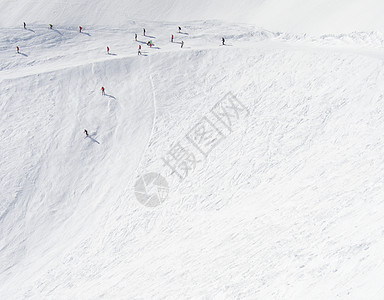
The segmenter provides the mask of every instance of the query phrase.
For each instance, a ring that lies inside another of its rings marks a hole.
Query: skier
[[[88,136],[88,132],[85,128],[84,131],[85,134],[87,138]]]
[[[145,37],[146,32],[145,28],[143,28],[143,34]]]
[[[79,31],[81,34],[82,30],[82,26],[79,26]]]
[[[225,45],[225,40],[223,36],[222,39],[222,45]]]
[[[49,24],[49,29],[53,29],[53,25],[51,24]]]
[[[139,45],[138,51],[138,55],[141,55],[141,45]]]
[[[183,40],[182,42],[181,40],[181,48],[183,48],[184,44]]]
[[[23,26],[24,24],[24,29],[26,29],[26,23],[24,21]]]
[[[105,89],[106,88],[102,87],[101,88],[102,95],[105,95]]]
[[[181,33],[181,28],[182,27],[178,26],[179,33]]]
[[[107,54],[111,54],[109,53],[110,49],[109,46],[107,46]]]
[[[172,44],[174,40],[174,35],[172,33],[171,40]]]
[[[17,53],[19,53],[19,46],[17,46]]]
[[[137,33],[135,33],[135,41],[137,41]]]

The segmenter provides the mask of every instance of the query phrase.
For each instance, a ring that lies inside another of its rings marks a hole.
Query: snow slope
[[[384,211],[383,125],[384,80],[382,47],[384,39],[380,33],[361,33],[308,37],[304,35],[284,34],[216,21],[196,21],[183,24],[184,34],[176,34],[177,23],[136,21],[123,30],[101,25],[103,21],[79,34],[73,23],[50,30],[38,23],[29,24],[29,30],[2,27],[0,37],[0,163],[0,299],[130,299],[165,298],[332,299],[380,299],[383,292]],[[163,165],[162,158],[205,117],[212,117],[211,110],[230,91],[246,107],[233,122],[231,129],[206,158],[194,152],[198,162],[182,182]],[[148,171],[165,175],[169,184],[169,196],[161,206],[149,208],[137,202],[133,189],[137,179]],[[140,31],[145,26],[149,37],[139,36],[139,42],[133,41],[133,34]],[[47,7],[35,16],[37,21],[55,9]],[[219,46],[222,32],[226,32],[227,46]],[[144,44],[150,37],[156,44],[152,49]],[[137,44],[143,44],[143,56],[137,56]],[[175,34],[175,43],[169,43],[170,32]],[[106,55],[105,46],[110,45],[112,55]],[[100,86],[106,87],[106,96],[101,95]],[[185,47],[180,49],[180,40],[185,40]],[[14,53],[18,44],[22,54]],[[85,127],[91,136],[84,138]]]
[[[214,19],[235,22],[249,23],[275,31],[318,34],[331,33],[347,33],[355,31],[384,31],[384,22],[382,16],[384,9],[384,1],[376,0],[304,0],[243,0],[239,1],[227,0],[213,0],[209,1],[197,0],[164,0],[160,1],[142,0],[120,1],[116,0],[80,1],[75,0],[57,1],[21,1],[1,0],[0,5],[0,27],[10,27],[21,26],[23,21],[29,23],[56,24],[62,26],[96,25],[103,26],[125,27],[133,21],[161,21],[182,22],[197,20],[210,20]]]

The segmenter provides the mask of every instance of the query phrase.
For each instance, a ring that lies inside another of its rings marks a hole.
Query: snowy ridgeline
[[[49,29],[44,25],[28,24],[31,31],[21,29],[1,30],[0,75],[0,156],[0,296],[5,299],[58,299],[187,298],[191,297],[305,299],[353,298],[380,299],[382,292],[384,237],[383,177],[384,79],[381,44],[383,39],[379,33],[361,33],[316,37],[276,33],[216,22],[193,22],[184,24],[182,33],[178,33],[176,24],[133,24],[126,30],[85,27],[82,35],[75,26]],[[139,176],[153,171],[166,179],[169,190],[161,205],[150,209],[136,200]],[[200,126],[207,119],[221,130],[203,135]],[[141,35],[142,27],[147,27],[147,38]],[[220,46],[222,35],[226,38],[226,46]],[[101,95],[100,86],[105,86],[106,95]],[[136,55],[141,43],[143,56]],[[145,46],[150,38],[155,47]],[[111,56],[105,53],[106,46],[110,46]],[[175,35],[174,44],[169,41],[171,33]],[[133,38],[135,32],[139,34],[137,43]]]
[[[228,0],[177,0],[163,0],[159,1],[149,0],[132,0],[128,1],[108,0],[82,0],[51,1],[3,0],[0,3],[0,27],[16,27],[24,21],[28,23],[51,23],[63,26],[78,26],[82,24],[89,26],[119,27],[123,29],[138,21],[184,22],[196,20],[219,20],[240,23],[249,23],[275,31],[321,34],[336,33],[347,33],[357,31],[384,31],[384,20],[381,15],[384,10],[384,2],[380,0],[305,0],[242,0],[238,1]]]

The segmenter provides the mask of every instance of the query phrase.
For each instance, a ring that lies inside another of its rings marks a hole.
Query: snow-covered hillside
[[[24,21],[30,23],[58,24],[62,26],[97,25],[101,26],[126,28],[133,21],[159,21],[182,22],[200,20],[221,20],[239,23],[248,23],[274,31],[317,34],[334,33],[347,33],[355,31],[384,31],[384,23],[383,15],[384,7],[384,2],[380,0],[252,0],[235,1],[231,0],[163,0],[159,1],[147,0],[132,0],[128,1],[110,0],[99,0],[33,1],[23,1],[1,0],[0,5],[0,26],[13,27],[20,24]]]
[[[102,2],[46,2],[15,4],[4,0],[0,5],[0,102],[0,299],[182,299],[186,298],[221,299],[381,299],[384,291],[384,221],[384,163],[384,88],[383,37],[378,28],[382,20],[373,16],[369,21],[350,23],[345,28],[331,22],[326,25],[311,17],[328,15],[329,19],[351,18],[363,5],[363,1],[341,1],[337,6],[329,1],[306,1],[296,13],[297,24],[291,20],[297,3],[291,1],[255,1],[234,6],[230,2],[219,5],[213,2],[161,2],[135,1],[123,4],[118,1]],[[148,183],[146,193],[165,201],[160,205],[143,205],[142,179],[152,172],[165,179],[169,189],[160,189]],[[206,18],[221,18],[252,23],[252,16],[272,11],[270,23],[260,24],[273,29],[284,28],[285,33],[264,30],[252,25],[202,20]],[[316,35],[296,34],[307,17],[308,31],[345,33]],[[23,16],[29,16],[26,30],[22,29]],[[364,5],[367,10],[380,3],[373,1]],[[277,7],[285,18],[277,22]],[[89,24],[79,33],[79,22]],[[377,31],[348,33],[356,29]],[[48,29],[46,23],[55,23],[53,30]],[[139,44],[143,47],[141,57],[137,52]],[[148,40],[153,40],[153,48],[146,45]],[[142,36],[142,28],[146,28],[147,36]],[[227,45],[220,45],[224,35]],[[177,169],[170,168],[177,160]],[[106,96],[100,93],[104,85]]]

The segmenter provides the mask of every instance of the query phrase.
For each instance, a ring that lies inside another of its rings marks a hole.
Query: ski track
[[[151,132],[150,134],[144,150],[143,150],[135,173],[140,176],[144,175],[145,170],[141,170],[141,172],[139,175],[138,171],[141,166],[144,157],[148,148],[150,147],[152,138],[154,134],[155,126],[156,122],[157,110],[156,100],[155,87],[153,81],[153,79],[151,73],[151,69],[149,66],[149,70],[150,68],[149,78],[151,85],[153,100],[153,118]],[[151,66],[151,62],[149,58],[149,65],[150,67]]]

